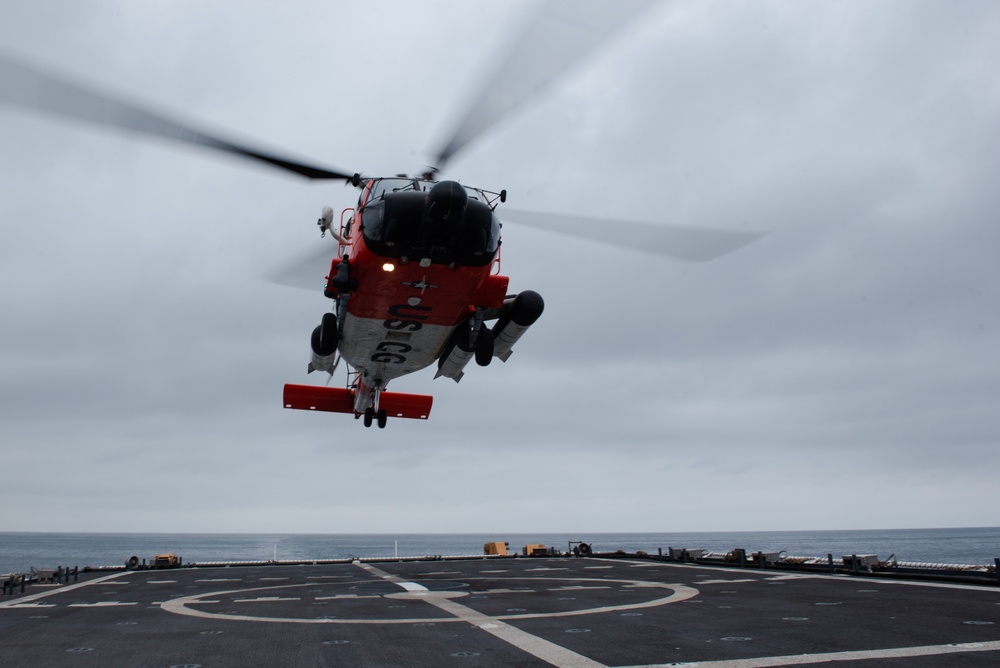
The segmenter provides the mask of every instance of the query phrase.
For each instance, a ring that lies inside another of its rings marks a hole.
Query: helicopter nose
[[[428,193],[426,203],[426,210],[429,218],[436,221],[457,222],[462,220],[468,203],[468,195],[464,188],[458,183],[453,181],[443,181],[434,185]]]

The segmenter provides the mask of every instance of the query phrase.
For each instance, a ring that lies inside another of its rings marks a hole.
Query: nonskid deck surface
[[[904,582],[840,576],[805,575],[640,561],[575,558],[507,559],[181,569],[88,575],[73,584],[28,587],[25,593],[0,599],[0,666],[213,667],[247,666],[593,666],[688,665],[734,668],[814,664],[836,660],[859,666],[911,666],[1000,665],[1000,588]]]

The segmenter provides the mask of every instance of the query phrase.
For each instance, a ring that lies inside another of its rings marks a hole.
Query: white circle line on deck
[[[206,598],[218,599],[233,595],[244,596],[250,593],[313,586],[313,583],[273,586],[207,592],[165,601],[159,605],[164,610],[175,614],[212,619],[280,623],[331,624],[379,624],[450,623],[464,621],[456,617],[380,619],[370,618],[366,619],[350,618],[324,619],[216,613],[191,607],[207,603]],[[508,614],[491,617],[492,620],[507,620],[567,617],[655,607],[687,600],[698,595],[699,591],[686,585],[653,583],[630,580],[596,579],[592,582],[621,584],[643,590],[665,589],[671,591],[670,595],[633,603],[580,609],[557,612]],[[416,601],[424,601],[441,607],[438,602],[461,596],[465,592],[438,592],[402,591],[383,595],[387,598],[396,599],[403,598]],[[580,582],[580,578],[538,578],[543,581],[565,581]],[[481,578],[463,578],[468,581]]]

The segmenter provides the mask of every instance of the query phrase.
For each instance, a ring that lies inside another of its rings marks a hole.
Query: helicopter
[[[0,54],[0,102],[59,116],[189,144],[255,161],[310,179],[341,181],[360,190],[356,206],[342,210],[338,221],[331,206],[324,208],[318,223],[322,236],[332,235],[338,246],[326,273],[322,291],[332,304],[311,333],[309,371],[333,375],[342,361],[348,369],[344,387],[286,384],[283,393],[284,408],[351,414],[367,427],[385,428],[389,418],[428,419],[433,401],[431,396],[386,391],[389,381],[436,365],[435,377],[461,381],[471,360],[483,368],[497,358],[506,363],[514,346],[545,310],[543,298],[535,291],[509,292],[509,277],[500,274],[501,219],[603,240],[614,229],[612,243],[640,249],[669,245],[666,254],[693,260],[713,259],[763,236],[755,233],[672,227],[498,209],[507,199],[506,190],[492,191],[437,177],[459,151],[596,46],[594,39],[578,40],[574,51],[555,59],[533,58],[530,74],[504,60],[435,155],[434,166],[419,175],[370,176],[321,166],[272,152],[173,120],[168,115]],[[525,54],[548,41],[531,29],[546,22],[536,20],[512,45],[511,53]],[[557,13],[555,2],[543,6],[538,16]],[[604,39],[614,33],[615,25],[601,24]],[[614,12],[620,24],[631,14]],[[332,254],[328,246],[320,250],[328,258]]]
[[[500,222],[494,211],[507,195],[461,185],[454,181],[434,181],[429,174],[421,177],[373,178],[365,182],[356,209],[342,212],[351,216],[335,231],[332,208],[326,207],[318,223],[323,233],[334,232],[338,242],[338,256],[333,259],[323,294],[335,302],[335,311],[325,314],[311,336],[312,359],[307,370],[333,373],[342,358],[351,368],[346,389],[288,384],[284,388],[285,408],[351,413],[363,417],[366,428],[375,422],[383,429],[389,417],[427,419],[432,403],[432,396],[383,391],[389,381],[437,363],[436,376],[460,381],[470,360],[487,367],[495,356],[506,362],[513,346],[541,314],[545,303],[534,290],[508,295],[509,278],[499,274]],[[494,319],[498,322],[491,328],[485,323]]]

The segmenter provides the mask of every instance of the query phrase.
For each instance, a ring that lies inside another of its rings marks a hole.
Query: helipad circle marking
[[[452,623],[465,621],[457,617],[390,619],[369,618],[365,619],[349,618],[344,619],[254,616],[231,611],[219,613],[199,609],[187,606],[207,603],[201,599],[214,599],[257,592],[313,586],[313,583],[265,586],[203,593],[164,601],[160,605],[161,609],[177,614],[208,619],[280,623],[375,624],[417,624]],[[672,593],[666,596],[637,602],[556,612],[503,614],[491,616],[497,620],[511,620],[565,617],[649,608],[680,602],[687,602],[701,592],[685,584],[652,582],[633,580],[618,580],[607,578],[580,578],[546,577],[545,580],[564,582],[615,582],[645,590],[667,589]],[[410,592],[395,592],[396,595],[410,596],[412,600],[420,600]],[[470,577],[465,579],[494,581],[499,578]],[[464,594],[464,592],[422,592],[426,594]],[[519,576],[502,579],[524,581]]]
[[[398,600],[415,600],[442,599],[447,599],[458,598],[468,596],[468,592],[462,591],[449,591],[445,590],[437,591],[424,590],[420,591],[409,591],[394,593],[383,594],[383,598]],[[405,606],[389,606],[392,607],[407,607]]]

